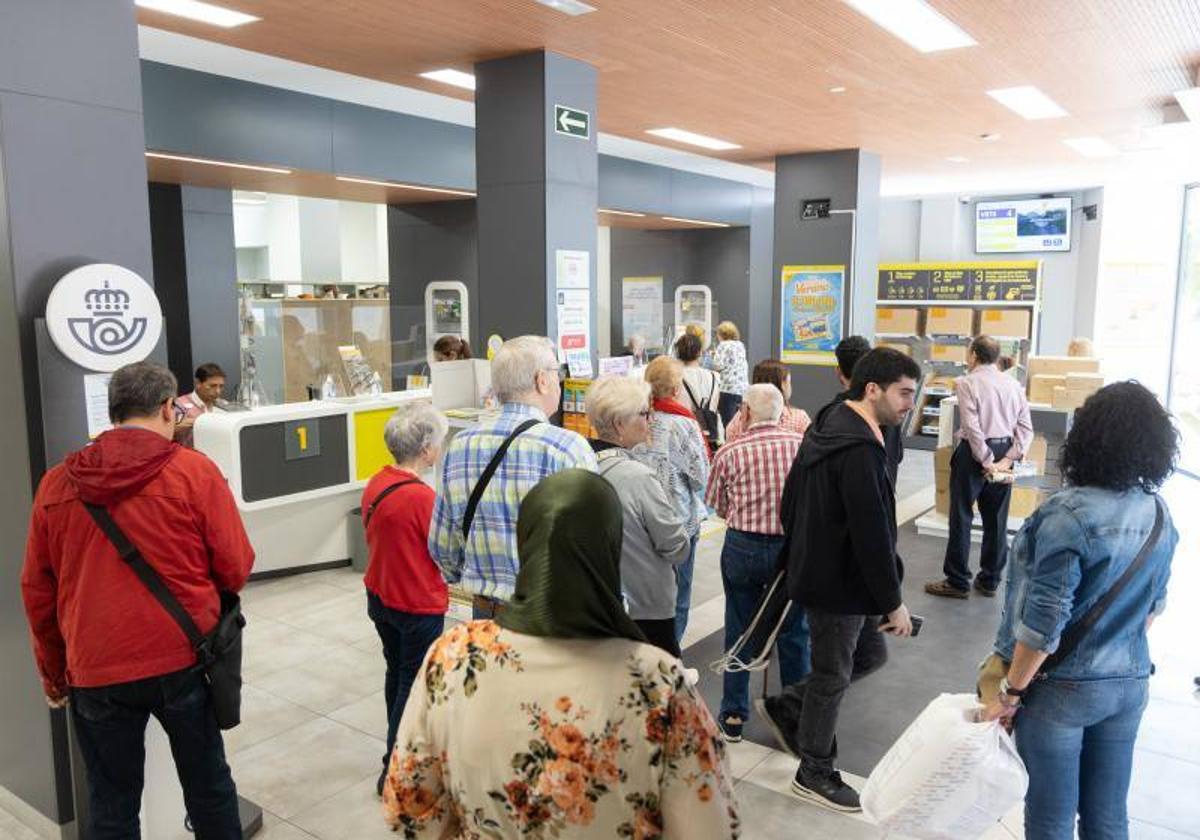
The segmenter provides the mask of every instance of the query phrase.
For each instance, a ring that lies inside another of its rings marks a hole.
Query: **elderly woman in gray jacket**
[[[675,632],[675,616],[677,587],[674,567],[685,561],[690,554],[690,541],[684,529],[684,524],[652,469],[631,457],[629,449],[647,439],[649,433],[650,387],[645,381],[613,376],[600,379],[589,389],[586,400],[587,416],[600,440],[593,441],[599,464],[598,471],[616,490],[623,508],[623,540],[620,572],[629,615],[641,629],[649,642],[676,656],[681,655]]]

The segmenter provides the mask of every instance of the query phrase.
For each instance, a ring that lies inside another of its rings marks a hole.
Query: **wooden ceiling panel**
[[[977,39],[978,47],[922,55],[838,0],[592,0],[598,12],[572,18],[527,0],[220,0],[222,5],[262,17],[258,22],[226,31],[141,9],[141,23],[305,63],[466,99],[471,93],[420,79],[418,73],[447,66],[469,71],[477,61],[538,49],[554,50],[599,67],[598,127],[606,133],[672,145],[644,134],[650,128],[676,126],[740,144],[743,148],[712,156],[769,167],[776,154],[858,146],[881,153],[888,175],[947,169],[946,156],[965,155],[976,165],[1019,166],[1034,154],[1041,166],[1079,162],[1061,139],[1096,133],[1115,141],[1161,119],[1161,107],[1176,89],[1191,86],[1200,57],[1200,2],[1189,0],[930,0],[935,7]],[[984,95],[987,89],[1035,84],[1070,112],[1067,118],[1029,123]],[[983,133],[1000,133],[998,143],[982,144],[978,138]]]

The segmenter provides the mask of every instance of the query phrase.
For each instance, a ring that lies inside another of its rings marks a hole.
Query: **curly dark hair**
[[[1060,466],[1063,475],[1069,484],[1077,487],[1090,486],[1122,491],[1138,488],[1147,493],[1154,493],[1173,474],[1179,454],[1179,435],[1170,413],[1166,411],[1152,392],[1138,382],[1131,380],[1108,385],[1096,392],[1075,412],[1074,421],[1062,450]]]

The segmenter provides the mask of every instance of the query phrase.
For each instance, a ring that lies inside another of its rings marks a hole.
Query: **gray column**
[[[590,254],[591,326],[593,357],[595,352],[598,157],[596,135],[596,69],[590,65],[552,53],[538,52],[476,64],[476,175],[478,195],[479,293],[471,308],[478,306],[481,339],[494,332],[508,338],[528,332],[556,336],[555,281],[555,252],[559,249],[586,251]],[[586,111],[591,118],[586,140],[555,131],[555,105]]]
[[[878,250],[880,159],[874,154],[855,149],[790,155],[776,157],[775,219],[774,232],[772,343],[774,354],[779,352],[781,311],[780,273],[783,265],[847,265],[848,288],[845,293],[843,330],[845,335],[857,333],[873,338]],[[813,413],[836,394],[838,386],[833,369],[820,366],[792,366],[793,403]],[[801,221],[801,203],[807,199],[830,199],[832,212],[829,218]]]
[[[61,382],[38,382],[35,319],[43,315],[48,292],[64,273],[87,262],[118,263],[150,279],[151,267],[137,38],[133,3],[123,0],[80,3],[69,0],[5,0],[0,28],[0,267],[0,382],[7,404],[0,416],[0,433],[5,441],[0,538],[0,695],[0,783],[53,821],[64,824],[73,818],[65,737],[65,714],[47,709],[32,661],[17,584],[31,500],[31,485],[45,468],[41,393],[59,389],[72,393],[79,412],[83,406],[82,370],[70,371]]]

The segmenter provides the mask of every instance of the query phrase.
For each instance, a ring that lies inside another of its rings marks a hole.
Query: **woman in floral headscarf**
[[[680,661],[648,643],[622,608],[619,570],[622,534],[621,503],[605,480],[584,470],[567,470],[544,479],[522,502],[518,522],[519,574],[511,606],[496,620],[459,624],[434,643],[415,684],[403,716],[384,792],[385,819],[406,838],[476,837],[537,838],[732,838],[738,836],[738,819],[721,738],[709,711],[685,679]]]

